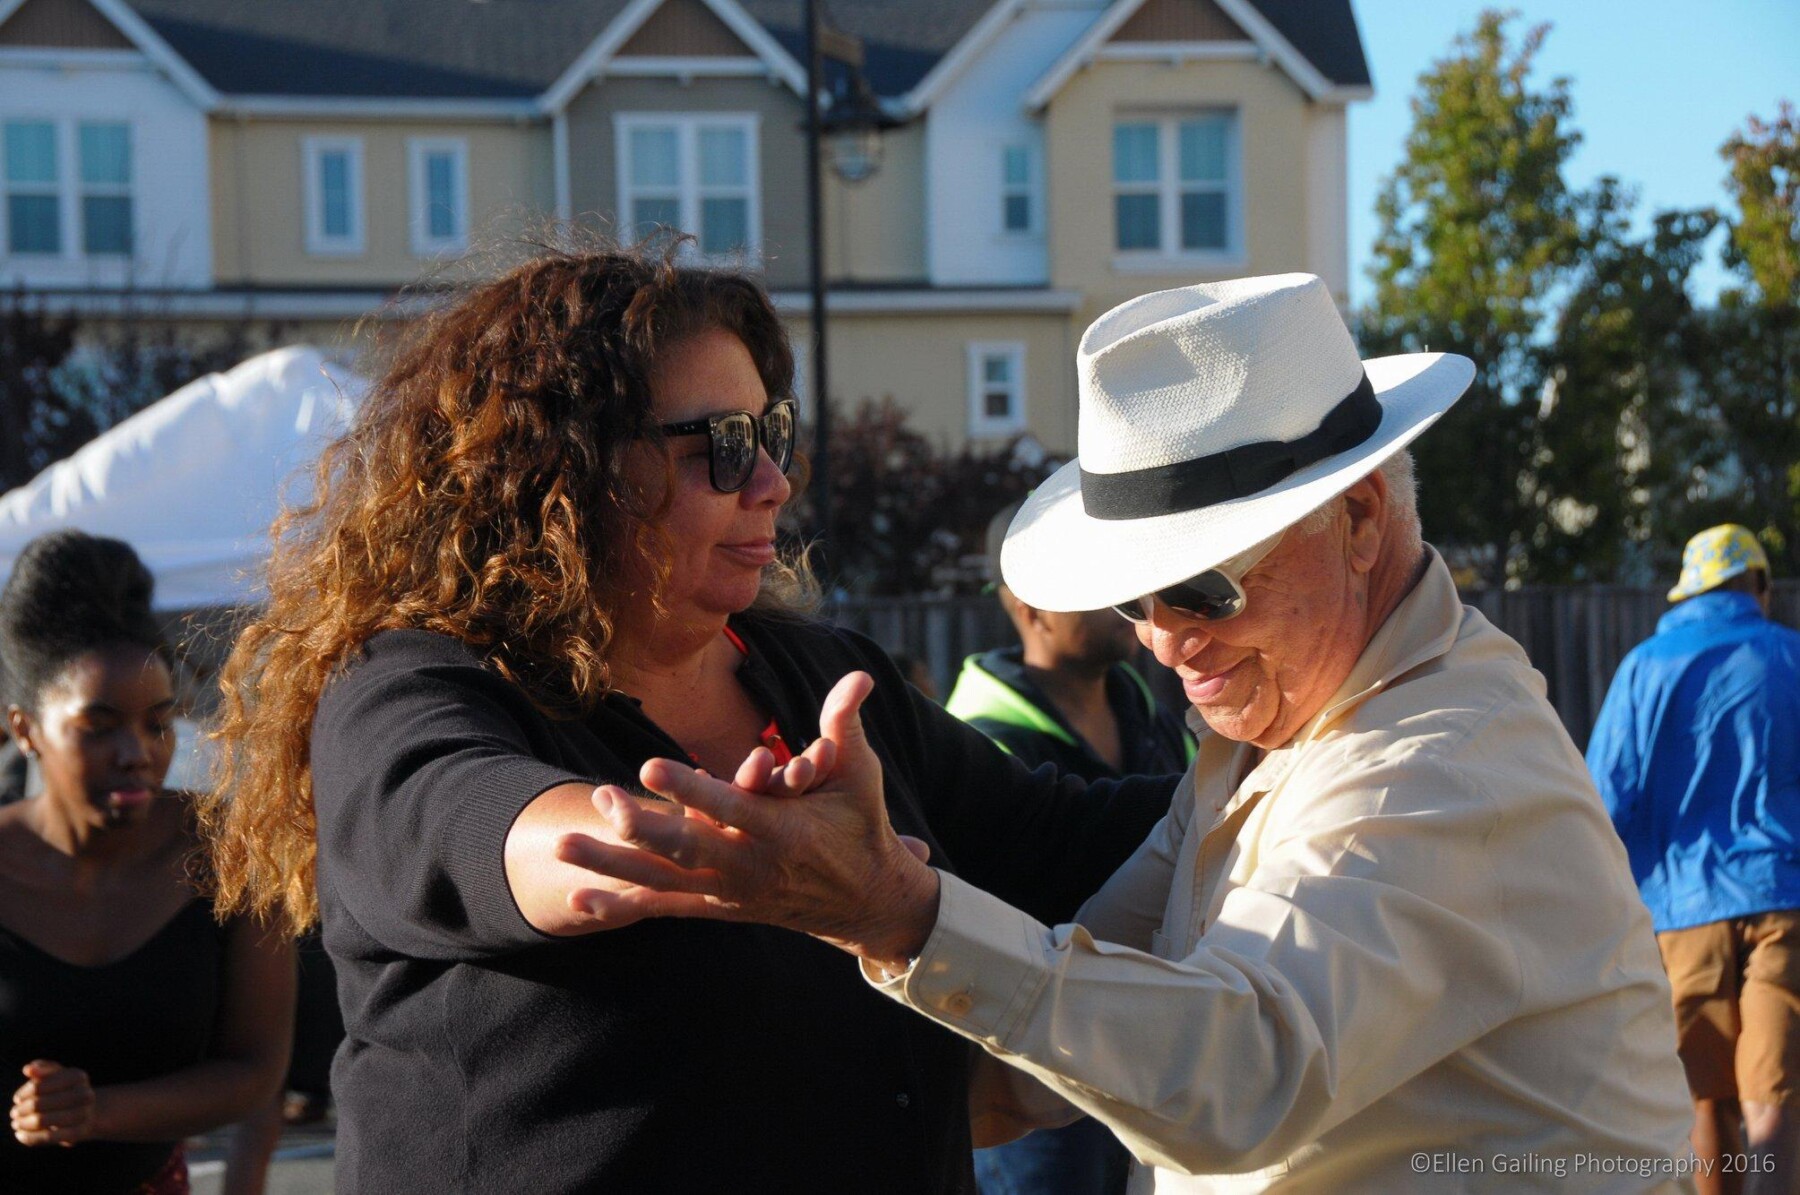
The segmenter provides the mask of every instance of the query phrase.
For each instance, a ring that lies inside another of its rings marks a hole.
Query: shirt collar
[[[1422,577],[1378,629],[1364,649],[1349,675],[1322,710],[1293,737],[1294,744],[1310,740],[1321,730],[1398,677],[1448,652],[1459,635],[1465,611],[1450,571],[1436,551],[1427,544],[1428,564]]]
[[[1733,590],[1705,592],[1678,602],[1659,619],[1657,626],[1658,633],[1701,622],[1736,622],[1763,618],[1762,610],[1756,598],[1751,594]]]

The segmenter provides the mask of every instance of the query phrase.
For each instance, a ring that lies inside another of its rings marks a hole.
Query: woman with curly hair
[[[885,763],[893,825],[927,842],[935,861],[1048,916],[1065,916],[1130,853],[1167,806],[1172,778],[1090,790],[1027,771],[911,689],[875,645],[807,618],[808,576],[775,547],[795,438],[791,349],[766,293],[751,279],[637,251],[545,252],[423,319],[372,392],[353,430],[320,463],[316,500],[278,528],[266,609],[242,634],[224,673],[223,780],[206,807],[222,909],[280,913],[296,931],[321,914],[348,1030],[334,1065],[340,1191],[971,1191],[966,1046],[869,990],[843,955],[801,935],[749,926],[658,922],[609,931],[567,898],[593,877],[556,857],[567,832],[601,826],[591,799],[598,782],[631,784],[647,759],[672,756],[729,775],[760,746],[780,761],[818,736],[821,702],[840,675],[864,669],[879,686],[862,713]]]
[[[0,1069],[13,1076],[9,1134],[0,1139],[0,1194],[176,1195],[189,1189],[181,1142],[187,1136],[230,1123],[273,1098],[286,1066],[294,986],[293,952],[281,935],[244,916],[217,923],[189,873],[198,842],[188,798],[162,789],[174,746],[174,690],[169,658],[151,611],[152,577],[128,544],[71,530],[42,535],[25,545],[0,596],[0,657],[6,668],[9,731],[42,772],[42,795],[0,809]]]

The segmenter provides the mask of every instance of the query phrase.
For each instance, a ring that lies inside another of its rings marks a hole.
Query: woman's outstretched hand
[[[778,769],[767,751],[752,752],[729,783],[665,758],[646,762],[639,776],[645,786],[688,812],[649,810],[614,786],[600,786],[592,797],[605,829],[604,836],[570,833],[557,842],[557,859],[603,877],[605,884],[569,893],[570,908],[605,924],[626,924],[650,916],[680,916],[767,923],[806,932],[893,970],[918,953],[936,920],[938,875],[924,864],[925,844],[896,836],[887,818],[880,763],[864,736],[859,709],[874,685],[867,673],[855,672],[839,680],[821,708],[821,737],[801,756]]]

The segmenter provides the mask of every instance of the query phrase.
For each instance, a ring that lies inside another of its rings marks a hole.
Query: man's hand
[[[874,685],[866,672],[845,676],[828,696],[821,713],[821,738],[805,754],[779,770],[760,749],[747,759],[730,785],[668,759],[651,760],[639,773],[644,786],[690,810],[689,816],[648,810],[611,785],[595,790],[593,801],[608,828],[607,840],[571,833],[558,842],[558,859],[634,887],[595,887],[570,893],[570,906],[601,921],[624,923],[646,916],[685,916],[768,923],[806,932],[894,970],[920,950],[936,919],[937,875],[922,862],[923,844],[902,842],[887,820],[880,763],[863,734],[859,710]]]
[[[62,1066],[54,1061],[36,1060],[25,1065],[21,1070],[28,1080],[13,1093],[10,1116],[11,1128],[16,1140],[27,1146],[59,1145],[70,1146],[88,1139],[93,1133],[96,1101],[94,1090],[85,1071]]]

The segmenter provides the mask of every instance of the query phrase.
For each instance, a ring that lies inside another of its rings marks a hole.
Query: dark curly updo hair
[[[154,579],[129,543],[69,529],[34,537],[22,550],[0,595],[0,664],[4,665],[5,702],[32,711],[45,690],[80,654],[121,643],[139,646],[174,666],[151,607]]]

